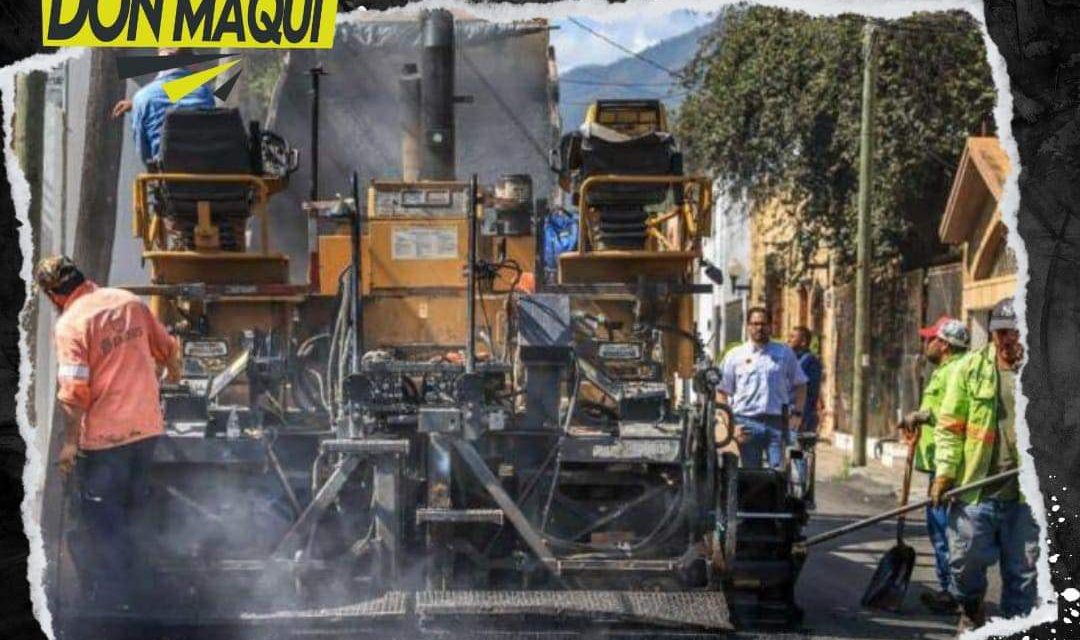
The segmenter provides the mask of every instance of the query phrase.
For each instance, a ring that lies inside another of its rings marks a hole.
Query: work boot
[[[935,592],[927,591],[920,594],[920,600],[925,607],[935,614],[943,615],[956,613],[958,609],[958,604],[953,596],[947,590],[942,590]]]
[[[957,637],[968,631],[979,628],[985,624],[985,614],[982,601],[974,605],[964,604],[961,608],[961,614],[957,630]]]

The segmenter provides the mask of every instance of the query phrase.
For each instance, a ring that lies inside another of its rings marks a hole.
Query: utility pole
[[[122,120],[113,118],[110,113],[115,103],[125,96],[125,82],[116,74],[116,50],[101,48],[92,51],[86,115],[85,136],[73,259],[88,278],[103,283],[109,282],[117,215],[117,193],[124,128]]]
[[[30,186],[31,196],[29,219],[33,230],[35,243],[39,242],[40,227],[42,175],[44,128],[44,112],[46,73],[42,71],[30,71],[16,76],[16,114],[14,132],[14,148],[24,175]]]
[[[861,123],[859,173],[855,310],[855,333],[853,399],[853,427],[854,445],[853,466],[865,466],[866,460],[867,418],[867,379],[869,370],[870,278],[870,262],[872,258],[871,235],[871,192],[872,182],[874,94],[876,75],[876,61],[874,49],[875,24],[868,20],[864,27],[863,58],[864,64]]]
[[[28,215],[33,238],[31,256],[23,256],[34,264],[40,258],[42,179],[46,73],[42,71],[32,71],[16,76],[15,111],[15,122],[13,146],[25,177],[29,184],[31,196]],[[26,300],[29,311],[26,315],[25,329],[32,363],[37,359],[37,329],[40,310],[35,296]],[[32,377],[27,408],[31,424],[37,425],[35,385]]]

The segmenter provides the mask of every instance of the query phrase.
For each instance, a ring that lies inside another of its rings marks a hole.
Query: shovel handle
[[[931,499],[927,498],[916,503],[904,505],[893,509],[809,538],[795,545],[804,549],[846,534],[863,529],[876,523],[922,508],[931,503]],[[1018,475],[1019,469],[1012,469],[953,489],[945,493],[942,498],[952,499],[970,490],[980,488]]]
[[[899,506],[903,507],[907,505],[909,498],[917,440],[913,439],[908,444],[908,449],[905,461],[903,484]],[[898,515],[897,519],[896,534],[896,538],[897,544],[903,544],[903,539],[904,527],[906,519],[906,512]]]

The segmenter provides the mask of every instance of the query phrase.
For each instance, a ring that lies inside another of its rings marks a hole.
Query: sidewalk
[[[916,559],[902,612],[894,613],[863,609],[859,603],[882,559],[896,543],[897,521],[893,518],[833,539],[811,548],[796,587],[796,599],[805,612],[806,637],[819,638],[893,640],[951,640],[955,638],[956,616],[932,614],[919,603],[921,593],[937,589],[933,551],[926,531],[923,508],[907,515],[903,541],[915,550]],[[865,467],[851,468],[851,451],[823,440],[817,447],[816,509],[811,512],[804,534],[809,537],[845,526],[896,506],[903,477],[902,458],[895,459],[892,467],[870,456]],[[914,472],[910,501],[918,501],[926,495],[926,475]],[[996,571],[990,571],[988,600],[997,603],[1000,591]]]
[[[851,466],[852,455],[850,451],[825,441],[821,441],[816,448],[817,461],[816,476],[818,482],[834,482],[844,484],[870,498],[887,498],[898,501],[900,496],[903,479],[905,458],[901,455],[897,455],[897,451],[904,451],[903,447],[890,443],[881,448],[884,454],[880,460],[868,456],[866,466],[857,468]],[[913,471],[909,502],[916,502],[928,494],[928,474]]]

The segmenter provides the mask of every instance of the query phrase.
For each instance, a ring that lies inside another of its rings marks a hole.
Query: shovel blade
[[[904,601],[916,559],[915,549],[901,542],[890,549],[882,558],[863,596],[861,603],[864,607],[895,612],[900,610]]]

